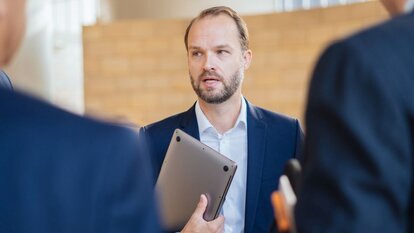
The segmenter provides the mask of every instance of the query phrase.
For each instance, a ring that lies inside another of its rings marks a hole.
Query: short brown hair
[[[239,38],[241,47],[243,51],[245,51],[249,49],[249,36],[247,26],[243,19],[232,9],[228,7],[224,6],[215,6],[217,7],[213,7],[203,10],[196,18],[192,19],[186,30],[184,38],[185,45],[187,50],[188,50],[188,38],[189,32],[191,28],[195,21],[202,19],[208,16],[217,16],[221,14],[223,14],[227,15],[233,19],[236,24],[237,28],[239,32]]]

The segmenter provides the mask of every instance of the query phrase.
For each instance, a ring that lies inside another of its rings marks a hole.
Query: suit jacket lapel
[[[196,116],[195,111],[195,103],[190,109],[183,113],[179,126],[181,130],[182,130],[185,132],[198,140],[200,140],[198,125]]]
[[[245,216],[245,233],[251,233],[253,229],[252,228],[256,217],[256,212],[258,201],[262,177],[262,170],[264,158],[265,148],[266,128],[266,124],[263,122],[261,113],[253,106],[251,106],[246,100],[247,106],[248,148],[248,156],[247,179],[246,209]]]

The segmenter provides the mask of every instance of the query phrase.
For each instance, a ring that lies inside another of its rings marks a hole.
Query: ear
[[[252,51],[249,49],[245,51],[244,50],[242,58],[243,60],[243,66],[246,71],[250,66],[252,58]]]
[[[6,39],[4,38],[6,25],[6,5],[5,0],[0,0],[0,49],[2,52],[0,55],[0,68],[1,68],[7,63],[6,60],[7,55],[6,54],[7,52],[5,51],[6,43]]]
[[[4,46],[4,35],[7,22],[6,21],[7,16],[6,15],[6,8],[7,8],[6,4],[6,0],[0,0],[0,49],[5,49],[1,46]],[[3,53],[2,55],[4,55]]]

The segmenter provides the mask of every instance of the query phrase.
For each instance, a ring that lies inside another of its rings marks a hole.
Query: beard
[[[199,98],[208,103],[213,104],[219,104],[224,102],[228,100],[237,90],[240,86],[243,77],[239,69],[230,77],[229,83],[225,82],[223,77],[213,71],[205,71],[198,77],[198,82],[190,75],[191,82],[193,89]],[[223,88],[217,91],[213,88],[201,89],[200,84],[203,76],[212,76],[218,79],[217,80],[223,84]]]

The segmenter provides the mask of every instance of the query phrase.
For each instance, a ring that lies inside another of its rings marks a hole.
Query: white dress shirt
[[[405,3],[404,8],[404,12],[407,13],[411,12],[413,10],[414,6],[414,0],[407,0]]]
[[[225,218],[225,233],[244,233],[245,217],[246,189],[247,175],[247,120],[246,103],[243,97],[241,99],[242,104],[240,113],[236,122],[232,129],[229,130],[223,134],[219,134],[202,111],[198,102],[196,103],[195,110],[200,136],[200,141],[224,155],[230,159],[236,162],[238,166],[234,177],[231,186],[230,186],[222,209],[222,213]]]

